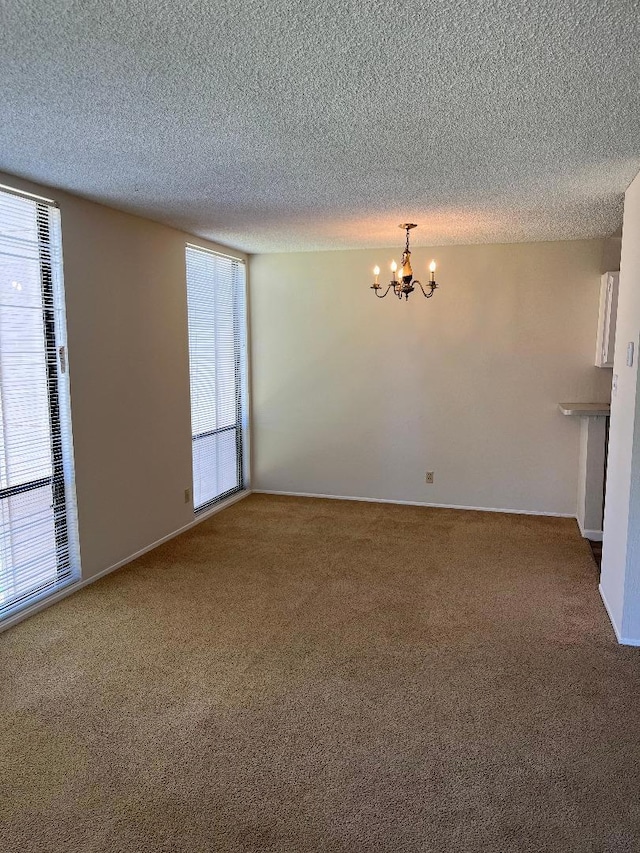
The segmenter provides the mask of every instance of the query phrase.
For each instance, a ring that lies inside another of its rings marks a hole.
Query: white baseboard
[[[97,580],[115,571],[183,533],[221,511],[250,495],[252,490],[248,489],[233,495],[211,509],[195,518],[190,522],[177,530],[168,534],[131,555],[88,578],[79,580],[70,584],[59,591],[38,601],[29,607],[0,622],[0,633],[85,587]]]
[[[603,534],[602,530],[596,530],[582,529],[581,527],[581,533],[583,537],[589,540],[597,542],[603,542]]]
[[[285,496],[315,498],[393,504],[446,509],[467,510],[486,512],[567,518],[576,518],[573,513],[556,513],[543,511],[499,508],[434,503],[366,497],[308,493],[259,489],[252,489],[253,494],[265,494]]]
[[[583,528],[579,518],[577,516],[576,518],[582,537],[594,541],[601,542],[603,539],[603,530],[595,530],[587,529]]]
[[[640,647],[640,638],[629,638],[622,635],[613,617],[611,609],[607,600],[601,584],[598,585],[599,592],[604,606],[612,626],[614,633],[619,644],[635,647]]]

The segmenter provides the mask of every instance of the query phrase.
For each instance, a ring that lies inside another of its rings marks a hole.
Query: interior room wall
[[[193,521],[193,507],[184,501],[184,490],[191,487],[191,437],[185,265],[185,241],[228,252],[241,258],[246,256],[156,223],[0,173],[0,183],[54,199],[59,203],[61,214],[68,335],[68,353],[81,556],[83,579],[89,579]]]
[[[250,259],[252,345],[253,427],[252,459],[254,489],[575,515],[580,422],[557,411],[559,401],[609,401],[612,371],[594,367],[600,275],[611,255],[602,239],[531,244],[454,246],[415,249],[412,258],[415,275],[426,280],[429,260],[437,258],[440,287],[429,301],[417,292],[401,304],[392,294],[379,301],[370,289],[376,262],[386,272],[391,259],[401,260],[399,249],[257,255]],[[435,471],[434,485],[425,484],[425,472]]]
[[[628,188],[625,198],[616,337],[613,373],[616,378],[617,391],[612,396],[603,539],[601,591],[619,639],[640,645],[640,394],[638,368],[638,358],[640,354],[640,174]],[[628,343],[634,344],[633,365],[627,363]]]

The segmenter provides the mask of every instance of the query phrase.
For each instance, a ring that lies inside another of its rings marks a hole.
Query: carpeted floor
[[[0,635],[0,849],[5,853],[140,851],[300,853],[380,851],[415,853],[543,851],[587,853],[640,850],[640,651],[617,646],[599,599],[589,547],[572,520],[254,495],[101,581]]]

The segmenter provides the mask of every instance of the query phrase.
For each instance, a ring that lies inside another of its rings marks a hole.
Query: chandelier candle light
[[[430,298],[438,286],[435,280],[436,263],[433,259],[429,265],[430,277],[427,287],[429,288],[428,293],[420,281],[413,278],[413,273],[410,261],[409,236],[409,231],[417,226],[411,223],[406,223],[398,226],[406,231],[406,243],[401,262],[400,278],[396,277],[398,268],[394,259],[391,264],[392,278],[383,294],[378,293],[383,288],[379,283],[380,269],[377,265],[374,269],[374,282],[371,288],[378,298],[384,298],[391,289],[397,297],[401,300],[404,295],[406,301],[418,285],[426,298]]]

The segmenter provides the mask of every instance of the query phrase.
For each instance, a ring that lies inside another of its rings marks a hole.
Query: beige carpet
[[[286,853],[381,851],[576,852],[640,851],[640,651],[617,647],[599,599],[595,569],[588,546],[570,520],[254,495],[125,568],[0,635],[0,849],[5,853],[64,851],[252,851]]]

